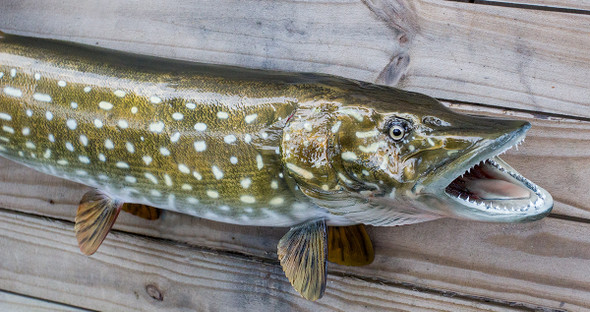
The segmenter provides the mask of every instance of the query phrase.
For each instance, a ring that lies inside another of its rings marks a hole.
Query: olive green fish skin
[[[181,62],[134,55],[45,40],[6,36],[0,44],[0,154],[37,170],[96,187],[124,201],[141,203],[219,221],[248,225],[285,226],[323,217],[331,224],[353,224],[396,225],[426,221],[446,216],[493,221],[518,221],[539,218],[551,210],[515,212],[496,211],[488,212],[460,206],[443,194],[444,186],[473,162],[491,157],[522,139],[529,126],[526,122],[473,117],[454,113],[430,97],[400,90],[326,75],[287,73]],[[406,135],[399,140],[393,140],[389,130],[400,126]]]

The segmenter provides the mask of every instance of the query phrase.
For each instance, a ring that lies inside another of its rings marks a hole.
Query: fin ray
[[[155,220],[159,219],[160,215],[160,210],[156,208],[144,204],[124,203],[121,210],[144,219],[151,220]]]
[[[284,235],[279,242],[278,247],[278,254],[281,265],[287,277],[295,289],[305,298],[313,301],[322,297],[325,291],[327,276],[327,236],[325,220],[316,220],[307,222],[291,228],[288,233]]]
[[[342,265],[353,266],[360,266],[367,265],[373,262],[374,258],[374,251],[370,237],[369,237],[363,224],[359,224],[351,226],[328,226],[328,261]]]
[[[80,202],[75,219],[75,227],[74,227],[80,250],[87,255],[92,255],[99,247],[112,227],[121,209],[123,203],[118,200],[112,198],[96,189],[89,191],[85,194]]]

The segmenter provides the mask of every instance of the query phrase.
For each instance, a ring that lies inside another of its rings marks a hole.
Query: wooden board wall
[[[316,303],[305,302],[291,289],[276,261],[276,243],[286,229],[230,226],[168,212],[154,223],[123,214],[99,252],[89,259],[78,252],[72,230],[75,207],[87,187],[41,174],[0,159],[0,289],[11,293],[0,297],[0,303],[27,306],[34,300],[42,299],[93,310],[214,310],[247,309],[467,311],[549,308],[585,311],[590,305],[590,48],[590,16],[583,1],[563,0],[545,1],[543,10],[512,6],[530,1],[497,1],[492,5],[436,0],[402,1],[337,0],[321,1],[203,1],[175,0],[173,5],[154,0],[138,2],[116,1],[5,0],[0,3],[0,31],[68,40],[159,56],[252,67],[329,73],[379,83],[392,84],[438,97],[451,107],[469,113],[510,116],[531,120],[533,127],[524,145],[508,153],[505,159],[526,176],[548,189],[557,201],[553,215],[542,221],[525,224],[497,224],[444,220],[397,228],[370,228],[377,254],[374,264],[359,269],[331,265],[327,296]],[[576,9],[569,13],[550,7]]]

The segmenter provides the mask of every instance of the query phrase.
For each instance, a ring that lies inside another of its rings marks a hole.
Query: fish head
[[[486,221],[509,222],[536,220],[548,214],[552,210],[553,200],[549,193],[521,175],[497,156],[521,143],[531,125],[525,121],[472,116],[452,111],[436,100],[423,95],[411,93],[401,93],[391,101],[366,102],[361,105],[341,105],[333,109],[322,125],[323,149],[326,161],[312,160],[309,164],[324,168],[324,174],[317,177],[322,182],[311,185],[306,181],[300,181],[308,196],[313,197],[317,203],[338,214],[350,213],[355,221],[383,225],[398,224],[391,219],[421,219],[445,217]],[[308,135],[309,139],[313,140],[314,135]]]

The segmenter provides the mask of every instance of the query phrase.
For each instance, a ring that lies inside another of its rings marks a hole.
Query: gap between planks
[[[368,309],[390,310],[489,311],[531,311],[541,307],[537,306],[429,289],[412,284],[373,279],[347,274],[330,273],[326,297],[314,303],[304,300],[294,293],[276,261],[227,251],[217,251],[114,230],[98,253],[92,257],[79,255],[73,234],[73,224],[12,211],[0,209],[0,245],[22,245],[22,250],[13,250],[12,259],[5,259],[0,265],[0,281],[18,291],[39,291],[36,287],[47,288],[46,294],[59,296],[58,300],[68,302],[78,300],[79,304],[89,308],[127,310],[156,308],[170,310],[210,307],[225,309],[232,308],[226,305],[242,301],[242,308],[291,308],[326,311],[330,310],[357,311]],[[60,255],[60,261],[47,261],[33,253],[25,257],[31,261],[19,261],[31,248],[43,256],[51,257],[53,252]],[[46,261],[48,270],[34,266]],[[18,279],[7,280],[5,275],[22,276]],[[17,264],[19,273],[8,272]],[[228,295],[239,298],[228,301]],[[137,291],[144,285],[146,291]],[[53,281],[53,286],[43,285]]]
[[[94,311],[61,303],[15,293],[0,289],[0,311],[21,312],[57,312],[55,311],[64,312],[87,312]]]

